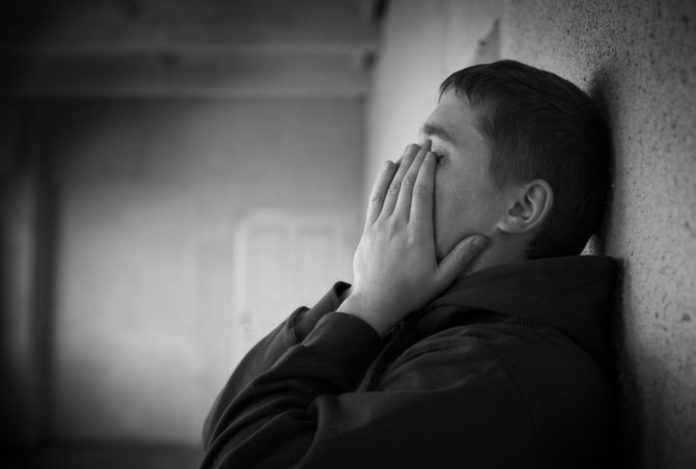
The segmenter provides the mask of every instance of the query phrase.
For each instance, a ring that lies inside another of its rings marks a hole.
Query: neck
[[[527,259],[526,252],[527,243],[521,243],[517,240],[513,240],[507,237],[493,237],[489,239],[489,244],[479,256],[457,277],[457,281],[478,271],[491,267],[499,265],[520,262]]]

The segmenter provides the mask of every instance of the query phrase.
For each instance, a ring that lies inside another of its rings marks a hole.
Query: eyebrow
[[[451,135],[446,129],[440,126],[433,124],[425,123],[421,128],[421,132],[428,136],[437,136],[444,140],[454,144],[455,140]]]

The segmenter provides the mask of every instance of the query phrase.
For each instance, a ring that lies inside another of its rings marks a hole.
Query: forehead
[[[437,132],[428,132],[428,130],[442,129],[447,136],[451,137],[452,143],[457,144],[463,144],[476,142],[485,143],[483,135],[479,129],[478,124],[478,111],[471,106],[468,99],[464,96],[460,95],[453,90],[448,90],[441,97],[436,107],[423,124],[423,131],[427,134],[437,134]]]

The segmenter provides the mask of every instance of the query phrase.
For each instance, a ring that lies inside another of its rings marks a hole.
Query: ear
[[[544,180],[540,179],[536,179],[526,183],[517,185],[513,185],[510,189],[510,204],[508,210],[498,224],[498,228],[502,231],[512,234],[520,234],[530,232],[542,224],[546,218],[553,204],[553,191],[550,185]]]

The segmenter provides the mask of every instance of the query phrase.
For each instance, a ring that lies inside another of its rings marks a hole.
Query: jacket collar
[[[568,336],[603,363],[609,357],[604,334],[605,325],[611,309],[616,263],[613,258],[601,256],[573,256],[532,260],[484,269],[458,281],[431,303],[421,321],[423,326],[446,323],[458,316],[472,310],[482,310],[523,317],[554,327]]]

